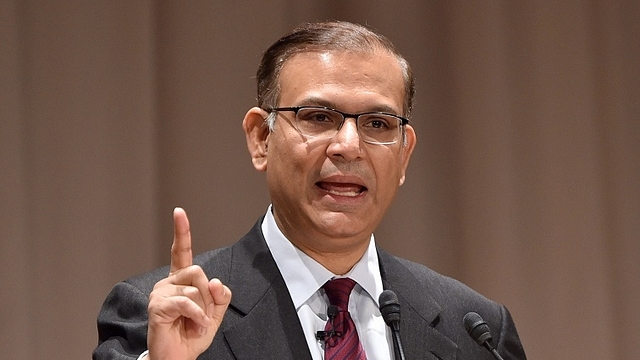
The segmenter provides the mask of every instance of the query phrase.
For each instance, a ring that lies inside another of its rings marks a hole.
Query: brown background
[[[391,38],[416,69],[418,92],[413,120],[419,139],[406,183],[376,236],[386,249],[460,279],[511,308],[530,359],[640,359],[640,2],[635,0],[499,1],[186,1],[38,1],[0,0],[0,357],[8,359],[87,359],[96,343],[95,317],[108,290],[117,281],[168,262],[172,208],[180,204],[189,212],[198,252],[236,241],[264,211],[269,203],[263,176],[252,169],[240,124],[245,111],[255,103],[253,78],[262,50],[302,21],[341,19],[370,24]]]

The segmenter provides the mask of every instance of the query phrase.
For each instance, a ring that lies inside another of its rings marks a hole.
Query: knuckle
[[[160,290],[168,285],[170,280],[169,281],[169,277],[167,277],[155,283],[155,284],[152,290],[152,293],[156,291],[160,291]]]
[[[188,287],[183,287],[181,291],[182,295],[188,298],[193,299],[200,295],[200,291],[196,288],[191,286],[186,286]]]
[[[198,277],[204,276],[204,271],[200,266],[196,265],[191,265],[181,270],[188,278],[192,280],[192,281]]]
[[[174,243],[171,247],[171,253],[175,255],[179,255],[183,253],[186,253],[191,252],[191,245],[188,245],[178,246]]]

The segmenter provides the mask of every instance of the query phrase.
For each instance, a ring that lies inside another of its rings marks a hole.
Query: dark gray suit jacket
[[[199,359],[238,359],[311,360],[302,329],[285,283],[269,251],[261,231],[260,219],[247,235],[231,246],[207,252],[194,258],[194,263],[201,266],[209,278],[217,277],[231,289],[233,296],[222,325],[209,348]],[[398,296],[402,311],[400,331],[407,360],[426,359],[443,359],[494,360],[493,356],[484,348],[473,341],[465,331],[462,320],[468,311],[478,312],[490,326],[494,338],[493,344],[504,359],[526,359],[512,317],[505,307],[489,300],[457,281],[439,274],[422,265],[398,258],[378,249],[382,277],[384,288],[393,290]],[[156,282],[167,276],[169,269],[164,267],[117,284],[106,299],[98,317],[99,344],[93,354],[93,359],[134,359],[146,349],[148,295]]]

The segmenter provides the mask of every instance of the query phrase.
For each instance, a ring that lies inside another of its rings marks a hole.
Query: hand
[[[173,212],[174,228],[174,236],[171,252],[171,263],[169,276],[156,284],[150,295],[148,310],[148,339],[149,359],[194,359],[209,347],[220,325],[231,298],[231,291],[217,279],[208,280],[202,268],[192,264],[192,257],[190,227],[185,211],[177,207]]]

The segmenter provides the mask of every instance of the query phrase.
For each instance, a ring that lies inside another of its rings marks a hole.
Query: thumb
[[[213,321],[219,327],[222,322],[225,313],[230,303],[231,297],[232,295],[230,289],[225,285],[218,279],[215,278],[209,281],[209,290],[214,301],[207,306],[207,314]]]

